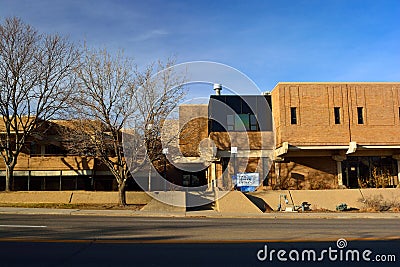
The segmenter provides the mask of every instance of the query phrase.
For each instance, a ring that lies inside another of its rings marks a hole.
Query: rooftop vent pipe
[[[213,88],[216,92],[216,95],[220,95],[221,94],[222,86],[221,84],[214,84]]]

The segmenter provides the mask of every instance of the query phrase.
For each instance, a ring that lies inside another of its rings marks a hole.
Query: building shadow
[[[258,197],[252,195],[246,194],[244,194],[253,204],[263,212],[270,212],[274,210],[262,199]]]

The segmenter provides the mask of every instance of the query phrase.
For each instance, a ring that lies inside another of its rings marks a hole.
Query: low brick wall
[[[302,201],[311,204],[310,208],[314,210],[319,209],[335,210],[338,204],[345,203],[352,208],[363,208],[363,203],[359,200],[376,196],[382,196],[386,201],[395,200],[400,201],[400,188],[387,188],[385,189],[346,189],[324,190],[276,190],[260,191],[249,193],[253,196],[262,199],[270,207],[274,210],[277,210],[280,195],[286,195],[289,200],[291,195],[295,205],[301,205]],[[75,204],[113,204],[118,203],[118,192],[100,192],[78,191],[20,191],[16,192],[0,192],[0,203],[59,203],[66,204],[70,203]],[[127,204],[147,205],[151,200],[151,196],[144,192],[127,192]],[[240,211],[241,202],[247,202],[247,198],[233,198],[234,194],[227,194],[230,196],[221,198],[220,205],[230,209]],[[285,208],[284,202],[282,198],[282,208]]]
[[[9,193],[1,192],[0,195],[0,203],[56,203],[69,204],[67,203],[76,204],[105,204],[118,203],[118,192],[100,192],[78,191],[19,191],[17,192],[7,192]],[[144,192],[127,192],[127,204],[133,204],[144,205],[151,201],[151,197]]]
[[[344,189],[322,190],[280,190],[258,191],[250,194],[256,197],[260,198],[266,202],[273,210],[277,210],[279,203],[279,195],[286,195],[291,204],[290,194],[295,205],[300,205],[304,202],[311,204],[310,208],[314,210],[319,209],[336,210],[336,206],[342,203],[346,203],[348,207],[359,209],[363,208],[362,199],[380,195],[387,201],[396,200],[400,201],[400,188],[388,188],[374,189]],[[283,197],[281,202],[283,210],[285,207]]]
[[[15,192],[0,192],[0,203],[69,203],[71,195],[71,191],[19,191]]]

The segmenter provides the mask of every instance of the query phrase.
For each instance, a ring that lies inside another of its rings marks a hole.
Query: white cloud
[[[165,36],[169,34],[167,31],[158,29],[159,30],[152,30],[141,34],[133,38],[133,41],[147,41],[147,40],[161,37]]]

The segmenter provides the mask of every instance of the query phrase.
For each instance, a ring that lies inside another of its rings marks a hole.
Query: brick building
[[[190,174],[199,177],[205,177],[203,184],[214,185],[224,189],[230,189],[235,186],[232,177],[237,173],[257,173],[264,177],[268,174],[265,170],[270,169],[266,166],[271,163],[266,155],[273,155],[273,126],[271,112],[265,112],[269,108],[270,96],[258,95],[241,96],[229,95],[214,95],[210,97],[208,105],[184,105],[180,107],[180,123],[181,135],[179,143],[183,156],[198,164],[203,164],[203,170]],[[236,149],[234,153],[231,148]]]
[[[187,156],[195,156],[194,150],[206,136],[216,144],[214,157],[209,163],[203,174],[195,174],[206,176],[209,183],[216,181],[217,185],[232,186],[232,177],[241,172],[258,173],[268,188],[315,189],[372,187],[394,187],[399,184],[400,158],[400,83],[278,83],[272,91],[263,96],[235,96],[223,95],[211,96],[207,111],[203,105],[202,117],[208,117],[209,123],[200,127],[196,118],[198,114],[191,111],[193,109],[199,110],[199,106],[189,105],[181,108],[181,116],[186,118],[180,123],[190,121],[187,114],[194,114],[193,119],[185,127],[198,129],[198,135],[180,141],[181,148]],[[259,142],[271,138],[270,129],[259,129],[260,120],[268,121],[267,109],[259,104],[255,111],[248,108],[246,103],[265,99],[272,108],[276,142],[271,163],[268,157],[272,141],[267,141],[267,147],[261,147]],[[222,102],[230,108],[214,108]],[[240,150],[232,155],[231,147]],[[242,126],[237,128],[234,123],[241,121]],[[246,149],[242,150],[243,142],[248,142]],[[264,170],[271,166],[269,174]]]
[[[348,188],[366,187],[395,186],[399,183],[400,159],[400,83],[279,83],[271,92],[276,133],[275,174],[278,183],[286,183],[286,187],[313,188],[339,188],[344,186]]]
[[[377,187],[395,187],[399,184],[400,174],[400,83],[278,83],[272,91],[263,95],[240,96],[230,95],[210,95],[209,103],[198,105],[185,104],[179,107],[179,121],[168,121],[171,132],[179,131],[179,140],[174,144],[182,154],[174,159],[174,166],[166,162],[159,165],[158,172],[174,184],[182,186],[198,187],[202,190],[215,186],[225,189],[232,189],[237,183],[237,173],[258,174],[259,182],[270,189],[315,189]],[[115,190],[116,186],[113,176],[98,160],[77,155],[70,155],[63,151],[60,138],[57,134],[57,128],[66,124],[62,121],[50,121],[42,138],[30,138],[18,161],[12,182],[12,190]],[[166,187],[163,182],[152,181],[152,190],[162,190]],[[0,160],[0,180],[5,176],[4,163]],[[133,183],[127,189],[137,189]],[[0,190],[4,189],[4,183],[0,183]],[[147,182],[147,172],[142,175]]]
[[[64,141],[60,133],[63,127],[69,127],[70,122],[62,120],[52,120],[43,123],[38,131],[28,138],[23,149],[18,158],[11,181],[11,190],[20,191],[37,191],[44,190],[48,191],[69,190],[93,190],[108,191],[117,189],[112,173],[98,160],[94,158],[68,153],[63,145]],[[0,191],[5,190],[5,176],[6,174],[4,160],[0,159]],[[0,134],[4,134],[4,127],[0,123]]]

